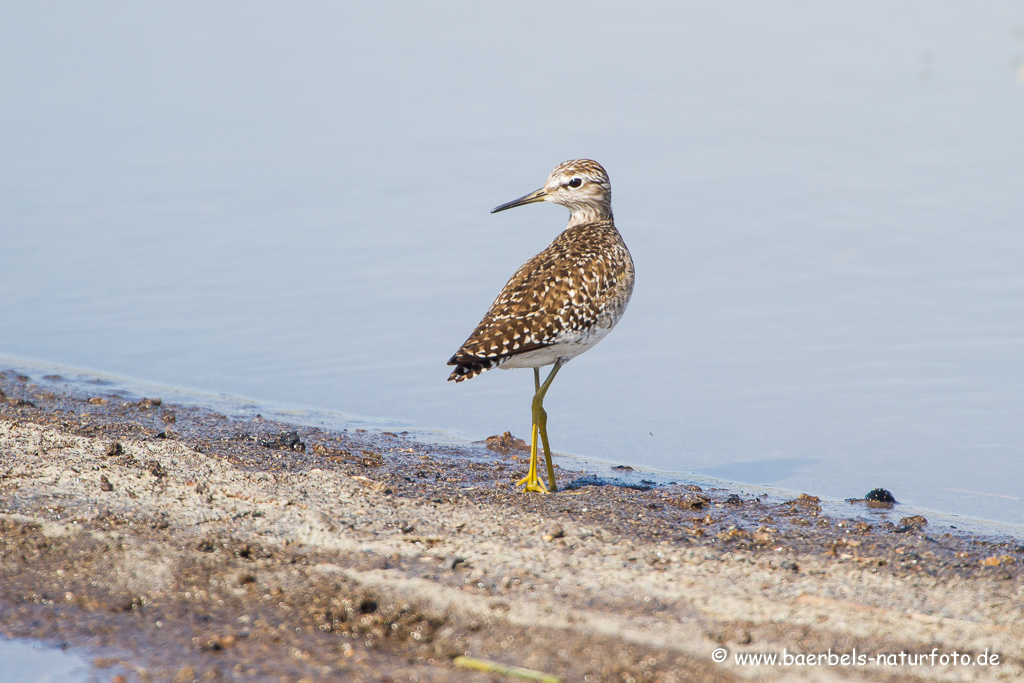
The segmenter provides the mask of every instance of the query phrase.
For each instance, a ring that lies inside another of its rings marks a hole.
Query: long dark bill
[[[491,212],[492,214],[523,205],[544,201],[548,193],[542,188],[524,196],[496,207]]]

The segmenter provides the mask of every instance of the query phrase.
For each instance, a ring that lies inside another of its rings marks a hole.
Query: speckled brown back
[[[472,334],[447,363],[456,367],[448,381],[462,381],[503,363],[518,355],[561,344],[580,343],[596,328],[611,328],[623,313],[632,291],[634,280],[634,266],[630,255],[611,219],[568,228],[555,239],[550,246],[527,262],[512,276]]]

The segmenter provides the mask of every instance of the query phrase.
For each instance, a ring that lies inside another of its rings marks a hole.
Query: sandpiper
[[[526,491],[545,492],[557,490],[542,399],[563,364],[595,345],[613,328],[625,311],[634,286],[634,265],[630,254],[613,222],[610,182],[605,169],[594,160],[569,160],[556,166],[541,189],[492,209],[492,213],[535,202],[551,202],[567,207],[571,213],[567,228],[544,250],[521,266],[506,284],[473,333],[447,363],[455,367],[448,380],[460,382],[493,368],[534,368],[535,392],[532,404],[531,458],[527,476],[518,482]],[[538,476],[538,433],[543,443],[548,477],[547,487]],[[554,365],[542,385],[539,367]]]

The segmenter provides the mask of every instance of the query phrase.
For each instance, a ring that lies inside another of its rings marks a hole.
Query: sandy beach
[[[396,433],[326,430],[257,419],[239,420],[196,406],[167,404],[155,397],[42,389],[29,376],[0,372],[0,621],[4,635],[67,644],[90,652],[101,680],[190,681],[514,681],[496,665],[521,667],[532,680],[591,681],[918,681],[1020,680],[1024,674],[1024,545],[1011,539],[933,529],[922,517],[900,518],[898,508],[882,523],[865,521],[863,504],[851,504],[849,517],[825,513],[812,493],[786,499],[686,486],[624,486],[559,470],[565,490],[552,495],[523,495],[511,485],[526,468],[525,454],[510,442],[461,447],[429,445]],[[493,664],[490,673],[466,668],[466,656]],[[775,655],[775,664],[746,658]]]

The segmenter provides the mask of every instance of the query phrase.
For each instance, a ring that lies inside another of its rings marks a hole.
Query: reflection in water
[[[515,267],[547,245],[567,219],[557,206],[537,206],[490,217],[488,210],[564,158],[597,157],[615,179],[616,220],[636,262],[637,284],[628,315],[610,338],[563,369],[547,400],[555,449],[672,471],[727,472],[738,480],[760,482],[762,463],[803,463],[771,474],[775,485],[843,499],[883,485],[907,503],[1024,524],[1024,192],[1024,91],[1016,77],[1024,10],[1014,3],[784,6],[665,3],[641,12],[616,4],[540,5],[512,12],[503,7],[284,6],[229,2],[211,6],[69,6],[55,16],[31,3],[7,10],[0,26],[0,196],[0,352],[184,386],[453,430],[473,439],[507,430],[527,435],[530,373],[492,372],[458,391],[445,383],[445,362]],[[581,35],[593,42],[594,50],[565,49]]]

